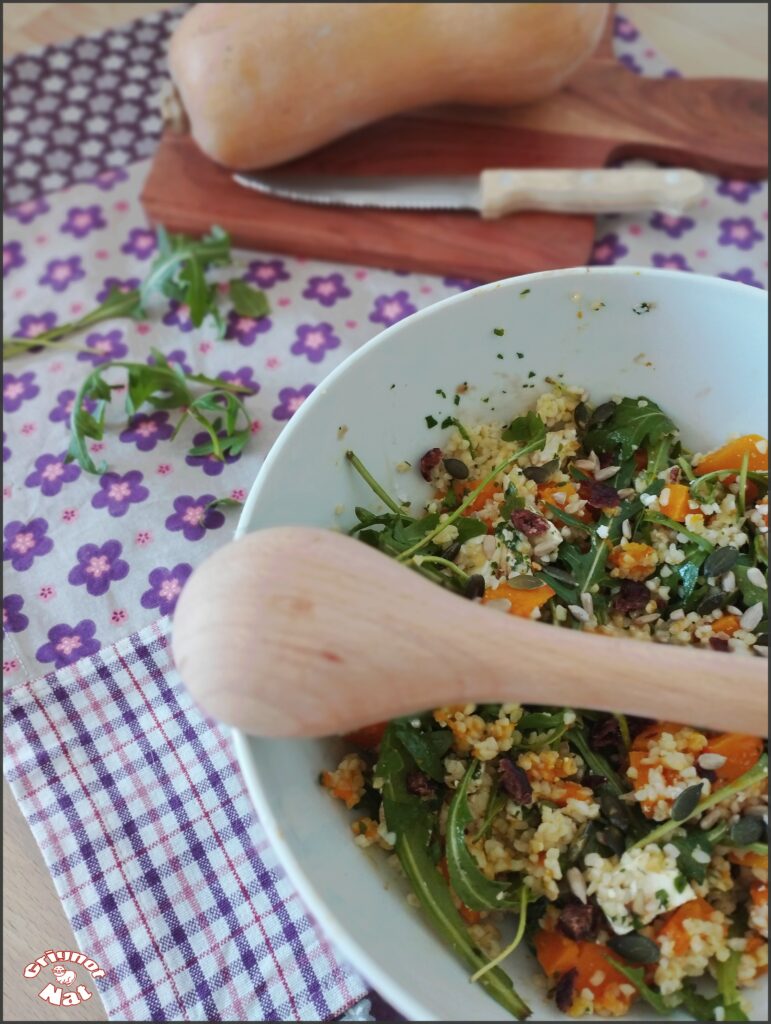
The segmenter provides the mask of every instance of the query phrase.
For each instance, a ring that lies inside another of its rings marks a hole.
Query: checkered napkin
[[[363,998],[367,987],[348,967],[341,965],[293,891],[253,811],[225,731],[201,716],[183,687],[171,659],[168,619],[163,620],[69,667],[8,691],[5,701],[5,769],[8,780],[40,846],[80,946],[106,970],[99,987],[109,1018],[135,1020],[323,1020],[335,1017]]]

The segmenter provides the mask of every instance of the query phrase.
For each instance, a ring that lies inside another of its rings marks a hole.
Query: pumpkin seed
[[[577,429],[581,431],[585,430],[588,425],[590,416],[586,403],[582,401],[576,407],[574,411],[574,419]]]
[[[626,809],[620,799],[614,793],[606,792],[600,796],[600,807],[603,815],[612,825],[624,832],[629,829],[630,823]]]
[[[469,468],[461,460],[453,458],[444,458],[443,463],[445,469],[452,478],[460,480],[467,479],[469,475]]]
[[[658,962],[660,958],[660,950],[657,944],[649,938],[641,934],[633,932],[625,935],[615,936],[609,939],[607,944],[615,952],[630,962],[640,964],[653,964]]]
[[[549,565],[542,570],[548,575],[551,576],[555,579],[571,586],[576,586],[577,582],[574,576],[566,570],[554,565]]]
[[[598,831],[597,838],[599,843],[609,849],[616,855],[620,856],[624,853],[626,844],[624,835],[621,830],[614,826]]]
[[[671,812],[671,819],[678,822],[687,819],[694,810],[699,802],[703,787],[703,782],[690,786],[681,792],[673,804]]]
[[[719,589],[711,589],[701,601],[697,607],[698,614],[702,615],[706,615],[719,608],[722,607],[723,603],[727,596]]]
[[[591,415],[589,422],[589,426],[595,426],[604,423],[613,415],[616,409],[616,403],[609,401],[598,406]]]
[[[457,539],[442,551],[442,557],[450,561],[454,561],[460,551],[462,545]]]
[[[761,841],[765,834],[766,830],[762,819],[754,816],[744,816],[734,823],[730,831],[730,839],[738,846],[747,846]]]
[[[530,590],[540,589],[545,584],[540,580],[532,576],[523,575],[511,578],[506,581],[507,585],[513,589]]]
[[[735,548],[728,546],[724,546],[716,549],[708,556],[703,564],[703,574],[707,577],[719,577],[733,568],[737,563],[739,556],[739,551]]]
[[[486,588],[484,577],[479,574],[472,574],[469,578],[465,586],[464,593],[467,598],[471,599],[480,598],[484,596]]]
[[[526,479],[534,481],[537,483],[542,483],[546,482],[559,466],[559,460],[555,459],[541,466],[535,466],[525,467],[522,471]]]

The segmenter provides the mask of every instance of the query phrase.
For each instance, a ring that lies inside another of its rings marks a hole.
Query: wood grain
[[[371,125],[285,166],[286,172],[335,175],[470,174],[492,167],[601,167],[621,157],[637,156],[735,177],[760,178],[767,174],[767,89],[763,83],[738,79],[660,80],[638,78],[609,57],[607,35],[597,54],[557,96],[525,108],[505,109],[448,107],[415,112]],[[175,231],[203,234],[214,222],[229,231],[240,245],[334,260],[489,281],[528,272],[586,263],[594,233],[593,217],[527,212],[489,223],[473,213],[379,211],[297,204],[246,191],[234,183],[230,174],[203,156],[189,137],[168,132],[164,136],[141,194],[149,220]]]
[[[188,689],[205,712],[252,735],[272,737],[337,735],[436,706],[507,701],[526,703],[537,679],[538,701],[554,707],[571,706],[578,692],[582,708],[688,723],[711,729],[756,734],[765,727],[768,703],[766,663],[760,658],[734,656],[673,644],[659,644],[557,628],[492,610],[459,597],[355,538],[326,529],[286,526],[258,530],[222,547],[194,571],[180,597],[173,623],[173,658]],[[598,660],[614,671],[597,672]],[[343,587],[340,567],[346,567]]]

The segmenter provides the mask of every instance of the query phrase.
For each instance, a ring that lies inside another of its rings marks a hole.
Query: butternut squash
[[[293,159],[364,125],[399,112],[439,103],[508,105],[531,102],[555,92],[594,50],[606,19],[608,3],[200,3],[186,14],[172,36],[169,55],[171,74],[197,144],[215,161],[236,170],[258,169]]]

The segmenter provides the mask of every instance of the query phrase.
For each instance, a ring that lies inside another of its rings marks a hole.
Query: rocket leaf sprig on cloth
[[[3,360],[9,359],[28,351],[60,344],[63,339],[104,321],[123,318],[144,319],[148,301],[159,293],[187,307],[193,325],[199,327],[209,315],[218,327],[220,337],[224,335],[225,324],[219,304],[219,292],[216,284],[206,281],[206,273],[210,268],[231,264],[231,245],[229,235],[215,226],[208,235],[198,239],[179,234],[169,234],[162,226],[157,229],[158,253],[145,279],[138,288],[124,291],[113,288],[101,304],[81,318],[58,325],[32,338],[9,337],[3,339]],[[270,312],[266,294],[237,278],[229,283],[228,296],[236,312],[242,316],[260,319]]]

